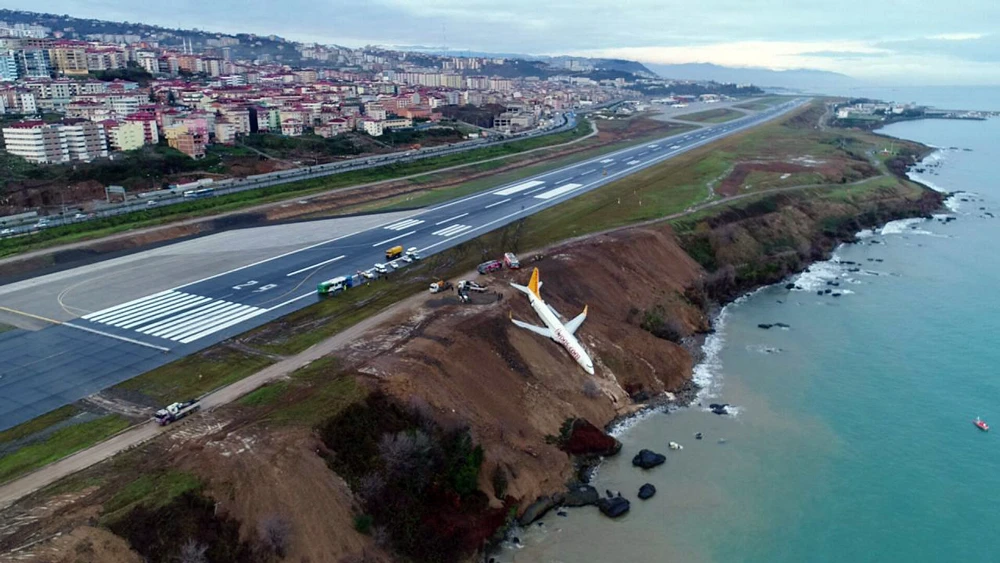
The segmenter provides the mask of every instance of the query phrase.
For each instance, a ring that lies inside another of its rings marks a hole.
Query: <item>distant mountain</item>
[[[719,82],[750,83],[758,86],[813,91],[857,85],[859,81],[849,76],[834,72],[809,69],[799,69],[779,71],[770,69],[749,67],[745,68],[728,67],[707,63],[690,63],[686,64],[647,64],[646,66],[664,78],[683,80],[710,80]]]

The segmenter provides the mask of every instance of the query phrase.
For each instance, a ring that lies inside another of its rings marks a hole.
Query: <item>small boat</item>
[[[989,431],[989,425],[978,417],[973,421],[976,427],[983,431]]]

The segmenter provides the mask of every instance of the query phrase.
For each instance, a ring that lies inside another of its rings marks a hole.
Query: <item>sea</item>
[[[624,445],[620,455],[601,464],[593,483],[599,489],[630,498],[632,510],[620,520],[609,520],[592,507],[553,512],[527,529],[516,530],[497,560],[507,562],[897,562],[949,562],[1000,561],[1000,261],[1000,118],[984,121],[923,120],[890,125],[881,132],[938,147],[914,178],[942,191],[959,192],[935,218],[898,221],[860,234],[857,243],[840,246],[832,261],[814,264],[807,272],[744,297],[722,310],[694,377],[703,387],[699,405],[635,419],[614,432]],[[890,100],[919,102],[949,109],[1000,110],[1000,88],[877,89],[853,94]],[[642,447],[666,454],[666,464],[647,472],[631,466],[631,457]],[[707,409],[709,403],[729,403],[734,414],[720,417]],[[635,496],[642,483],[654,484],[657,494],[644,502]],[[997,425],[993,432],[982,432],[972,424],[977,417]],[[760,323],[789,325],[762,330]],[[785,290],[789,280],[803,289]],[[668,451],[670,440],[684,449]]]

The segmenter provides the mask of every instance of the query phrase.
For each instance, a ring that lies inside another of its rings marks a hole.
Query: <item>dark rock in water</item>
[[[853,261],[842,261],[842,264],[849,265],[854,265],[857,263]]]
[[[557,511],[556,514],[557,516],[564,517],[568,517],[568,513],[564,511]]]
[[[790,325],[780,322],[778,322],[773,324],[773,326],[781,328],[790,328]]]
[[[984,210],[987,208],[983,207],[979,207],[979,210]]]
[[[870,262],[872,262],[875,260],[872,258],[867,258],[866,260]]]
[[[773,325],[772,324],[760,323],[759,325],[758,323],[758,328],[764,329],[768,329],[772,328]]]
[[[724,415],[729,414],[728,408],[730,404],[718,404],[714,403],[709,405],[709,407],[714,414],[720,415]]]
[[[779,304],[783,304],[783,301],[781,300],[777,300],[775,301]]]
[[[600,499],[597,504],[598,507],[602,514],[611,518],[617,518],[627,513],[630,508],[630,504],[628,500],[620,497],[616,497],[611,499]]]
[[[558,505],[561,499],[546,495],[540,498],[530,505],[528,507],[519,519],[520,526],[527,526],[539,519],[551,509]]]
[[[821,296],[825,293],[821,290],[818,290],[816,294]]]
[[[613,498],[615,495],[608,489],[606,489],[605,493],[607,498]]]
[[[572,455],[589,456],[611,456],[617,454],[621,448],[620,442],[586,420],[579,418],[574,420],[567,440],[561,445],[561,449]]]
[[[646,500],[654,496],[656,492],[656,488],[652,484],[646,483],[639,488],[638,494],[638,498],[642,500]]]
[[[874,260],[876,261],[874,262],[878,262],[880,263],[884,261],[883,259],[879,258],[878,258]]]
[[[666,461],[666,457],[662,454],[657,453],[647,449],[642,449],[637,455],[633,457],[632,462],[633,466],[639,467],[645,469],[650,469],[662,464]]]
[[[834,293],[833,292],[832,297],[839,297],[843,294],[839,293]]]
[[[521,541],[519,537],[514,536],[514,537],[511,538],[511,542],[517,545],[521,545]]]
[[[824,290],[825,295],[826,294],[828,294],[832,293],[832,291],[831,289],[828,289]]]
[[[853,268],[848,269],[848,272],[854,273],[862,271],[860,270],[862,269],[855,267]]]
[[[963,202],[967,202],[970,201],[966,198],[960,198],[960,201]]]
[[[696,441],[697,440],[702,440],[703,438],[703,434],[700,432],[699,432],[695,434]]]
[[[785,285],[785,289],[788,290],[796,289],[794,288],[796,287],[794,283],[789,283]]]

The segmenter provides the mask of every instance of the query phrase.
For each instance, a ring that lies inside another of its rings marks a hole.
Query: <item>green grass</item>
[[[105,439],[128,427],[131,423],[126,419],[117,415],[109,415],[94,420],[60,429],[43,441],[25,446],[10,454],[0,458],[0,483],[6,482],[88,447]]]
[[[721,123],[733,120],[746,115],[741,112],[725,108],[719,108],[688,114],[678,115],[673,117],[681,120],[708,123]]]
[[[276,402],[288,388],[288,382],[278,382],[268,384],[253,391],[240,398],[238,403],[244,406],[258,407],[271,405]]]
[[[75,416],[81,412],[78,408],[72,405],[66,405],[48,413],[42,415],[4,431],[0,432],[0,444],[4,444],[12,442],[28,437],[69,419]]]
[[[10,325],[2,323],[0,323],[0,333],[7,332],[13,330],[15,330],[17,327]]]
[[[143,474],[123,487],[110,499],[103,504],[101,520],[106,522],[125,515],[132,508],[140,504],[146,505],[153,509],[164,506],[176,497],[188,491],[200,489],[203,485],[194,475],[184,472],[173,470],[167,470],[150,474]]]
[[[119,384],[115,388],[138,392],[164,405],[174,402],[199,397],[211,391],[244,378],[274,363],[271,359],[222,346],[217,346],[181,359]]]
[[[385,181],[411,175],[431,173],[439,169],[468,164],[487,159],[514,155],[533,149],[564,143],[589,134],[591,130],[589,122],[581,121],[575,129],[560,133],[401,164],[392,164],[376,168],[342,173],[315,179],[305,180],[211,198],[185,202],[174,205],[153,208],[122,215],[40,230],[29,236],[0,239],[0,257],[109,235],[138,228],[154,226],[185,219],[233,211],[247,207],[363,184]]]
[[[245,405],[268,410],[262,417],[272,424],[313,426],[335,414],[347,406],[363,398],[367,393],[356,381],[353,376],[342,373],[338,360],[334,357],[324,357],[296,370],[287,381],[276,382],[260,388],[244,397],[241,403]]]

